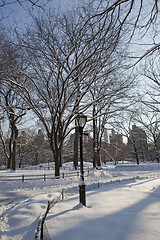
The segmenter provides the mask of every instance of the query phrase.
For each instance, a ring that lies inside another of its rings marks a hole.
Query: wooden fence
[[[11,181],[21,181],[23,182],[31,180],[36,180],[45,181],[51,179],[60,179],[64,178],[63,179],[67,177],[75,177],[75,176],[79,177],[80,172],[78,171],[73,171],[69,172],[65,172],[61,173],[59,177],[55,177],[55,175],[53,174],[42,174],[36,175],[34,174],[30,175],[26,174],[25,176],[25,174],[17,175],[4,175],[0,176],[0,182]],[[88,169],[83,172],[85,173],[89,173],[90,170]]]

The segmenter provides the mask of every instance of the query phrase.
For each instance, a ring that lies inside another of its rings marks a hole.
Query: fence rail
[[[54,179],[58,179],[62,178],[60,179],[67,177],[73,177],[77,176],[78,177],[80,173],[79,171],[74,171],[70,172],[64,172],[60,174],[61,175],[57,177],[56,178],[54,174],[42,174],[36,175],[34,174],[30,175],[26,174],[25,176],[25,174],[17,175],[4,175],[0,176],[0,182],[11,181],[23,181],[21,182],[32,180],[38,180],[45,181],[51,179],[49,180]],[[90,170],[88,169],[89,170],[85,170],[84,173],[89,173]]]

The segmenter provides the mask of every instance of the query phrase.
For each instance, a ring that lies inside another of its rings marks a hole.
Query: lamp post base
[[[80,203],[81,203],[85,206],[86,206],[86,202],[85,189],[86,186],[84,185],[79,185],[79,191]]]

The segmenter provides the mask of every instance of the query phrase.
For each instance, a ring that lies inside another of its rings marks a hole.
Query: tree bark
[[[98,148],[97,151],[97,166],[100,167],[101,166],[100,155],[100,148]]]
[[[9,144],[9,154],[7,167],[8,169],[12,169],[12,165],[13,153],[13,129],[11,129],[11,134]]]
[[[134,145],[134,149],[136,160],[138,166],[139,164],[139,159],[137,149],[134,143],[133,147]]]
[[[57,149],[57,152],[56,150],[54,154],[55,168],[55,177],[59,177],[60,175],[60,153]]]
[[[17,127],[14,125],[14,136],[13,147],[13,151],[12,166],[12,170],[16,170],[16,153],[17,145],[18,131]]]

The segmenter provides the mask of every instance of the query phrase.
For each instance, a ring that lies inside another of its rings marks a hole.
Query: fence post
[[[22,175],[22,182],[24,182],[24,175]]]
[[[64,172],[63,174],[63,180],[64,178]]]
[[[46,179],[46,174],[44,174],[44,182]]]

